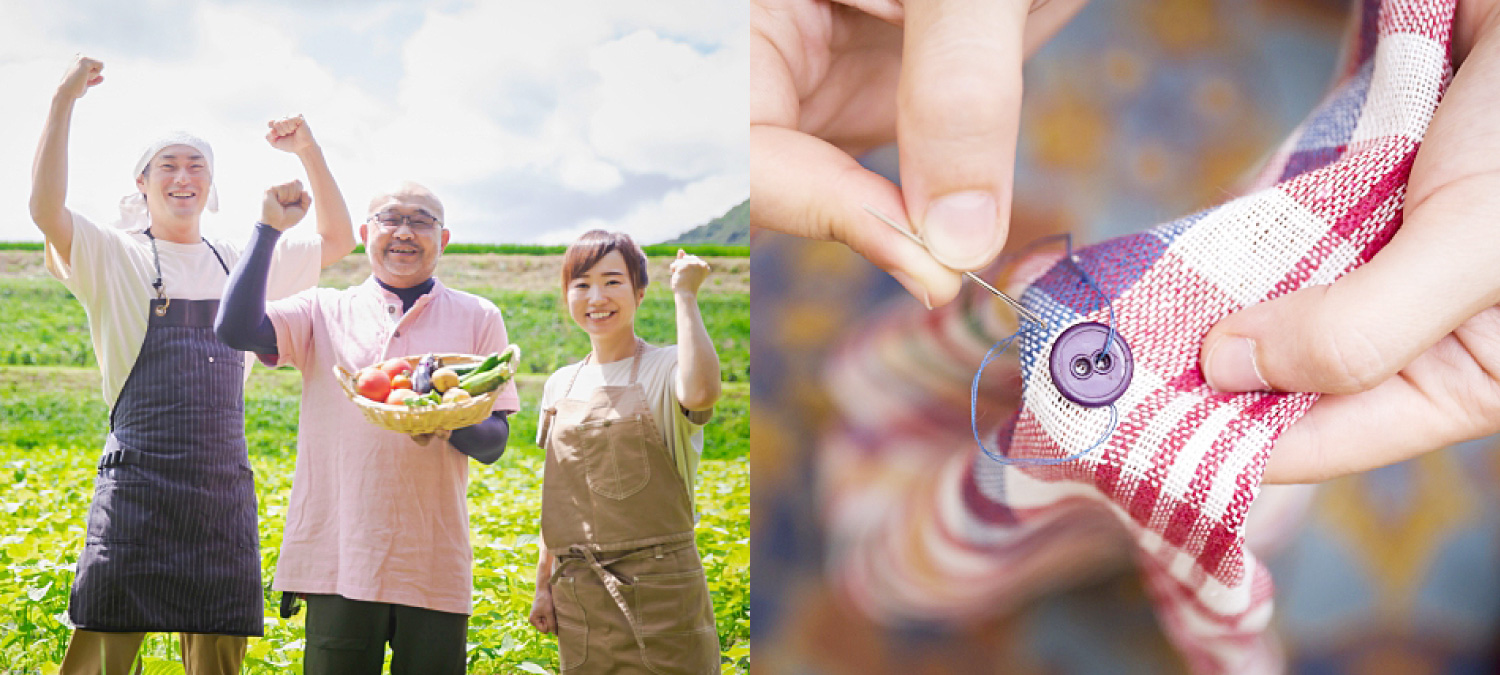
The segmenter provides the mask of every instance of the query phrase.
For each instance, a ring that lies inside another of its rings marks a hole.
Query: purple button
[[[1102,407],[1114,402],[1124,393],[1130,382],[1133,370],[1133,358],[1122,336],[1117,332],[1110,338],[1108,352],[1103,351],[1109,328],[1101,323],[1087,322],[1068,327],[1055,341],[1051,349],[1050,370],[1053,381],[1060,393],[1070,401],[1086,407]]]

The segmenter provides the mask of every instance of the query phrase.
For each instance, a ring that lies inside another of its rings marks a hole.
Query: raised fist
[[[288,117],[268,122],[269,131],[266,136],[267,141],[275,148],[286,152],[299,153],[316,145],[309,127],[301,115]]]
[[[82,97],[90,87],[97,85],[103,80],[102,71],[104,64],[100,61],[79,54],[66,72],[62,81],[59,86],[59,92],[70,96],[75,99]]]
[[[311,194],[304,190],[299,179],[290,182],[273,186],[266,190],[262,206],[262,221],[280,231],[285,231],[300,221],[306,214],[312,202]]]
[[[681,293],[696,294],[709,273],[710,269],[709,265],[697,256],[688,254],[679,248],[676,259],[671,263],[670,270],[671,276],[669,286],[674,293]]]

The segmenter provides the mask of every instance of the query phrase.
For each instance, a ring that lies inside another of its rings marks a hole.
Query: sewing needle
[[[1046,325],[1041,317],[1018,302],[971,272],[966,271],[962,274],[1006,302],[1023,319],[1039,325]],[[864,209],[886,224],[904,235],[923,248],[927,249],[925,242],[869,204],[863,204]]]

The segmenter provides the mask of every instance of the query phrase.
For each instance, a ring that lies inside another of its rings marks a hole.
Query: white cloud
[[[670,239],[695,226],[722,215],[731,207],[744,199],[745,174],[708,177],[668,193],[663,199],[641,205],[622,218],[613,221],[597,218],[589,218],[566,228],[550,229],[540,234],[533,242],[541,244],[568,244],[588,230],[595,229],[617,230],[626,232],[639,242],[652,243]]]
[[[596,48],[590,56],[591,67],[600,74],[602,103],[589,120],[590,138],[603,154],[628,170],[640,173],[658,173],[681,179],[691,179],[745,165],[748,122],[748,95],[744,77],[732,77],[737,65],[748,62],[729,49],[704,56],[685,44],[664,39],[650,31],[641,30]],[[737,133],[725,133],[725,120],[735,120]]]
[[[259,194],[267,185],[301,175],[295,157],[269,149],[263,139],[266,120],[286,114],[305,113],[357,218],[369,194],[401,178],[420,180],[446,199],[452,224],[471,241],[558,239],[588,224],[626,230],[645,241],[669,237],[719,214],[748,196],[746,129],[748,53],[745,39],[748,5],[727,14],[722,3],[658,2],[654,3],[392,2],[377,5],[299,4],[276,0],[162,1],[143,4],[96,3],[88,12],[45,2],[0,1],[0,74],[14,102],[0,111],[7,133],[0,136],[0,240],[36,240],[40,236],[26,213],[31,159],[53,90],[75,51],[104,59],[106,80],[78,103],[72,125],[69,206],[101,222],[113,219],[115,201],[133,188],[128,171],[142,146],[159,132],[182,127],[214,143],[222,214],[204,221],[209,234],[240,233],[258,214]],[[495,221],[516,200],[600,205],[600,213],[538,218],[525,226]],[[524,174],[529,194],[515,192],[503,181]]]

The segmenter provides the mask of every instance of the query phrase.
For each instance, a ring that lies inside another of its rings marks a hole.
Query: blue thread
[[[996,342],[987,352],[974,377],[971,389],[971,427],[976,443],[984,454],[998,463],[1007,465],[1038,466],[1054,465],[1074,461],[1093,451],[1105,442],[1113,432],[1118,421],[1118,410],[1114,404],[1109,404],[1110,420],[1104,433],[1093,445],[1064,458],[1013,458],[1004,456],[986,446],[982,440],[977,425],[977,406],[978,392],[984,368],[994,359],[1004,354],[1026,328],[1024,323],[1014,333]],[[1059,237],[1063,239],[1066,247],[1064,258],[1077,273],[1085,285],[1094,290],[1104,302],[1109,312],[1106,339],[1100,353],[1107,354],[1116,333],[1115,328],[1116,319],[1112,303],[1104,292],[1096,285],[1073,253],[1071,235],[1066,233],[1040,239],[1027,246],[1022,252],[1033,250],[1041,243]],[[1055,326],[1047,325],[1047,330],[1053,330]]]

